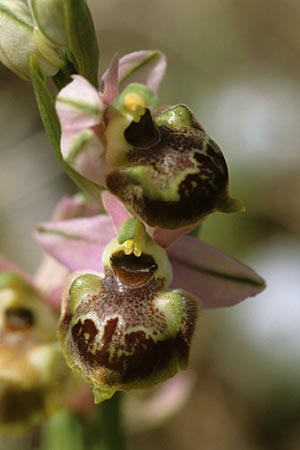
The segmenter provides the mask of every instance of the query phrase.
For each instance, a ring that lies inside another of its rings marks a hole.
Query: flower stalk
[[[124,430],[122,424],[121,404],[122,402],[122,393],[118,392],[109,400],[102,403],[101,406],[101,413],[100,417],[101,433],[99,437],[99,444],[95,443],[95,447],[93,447],[93,450],[126,450],[126,443]]]

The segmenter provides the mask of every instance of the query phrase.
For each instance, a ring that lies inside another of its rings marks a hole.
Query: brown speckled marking
[[[170,185],[178,183],[177,179],[184,170],[187,174],[185,179],[178,184],[177,191],[180,197],[180,201],[166,201],[153,199],[146,196],[143,186],[132,179],[130,175],[121,169],[113,171],[107,175],[107,187],[143,220],[151,226],[159,225],[165,228],[177,228],[197,221],[214,209],[225,200],[227,194],[228,172],[226,163],[221,151],[214,141],[210,140],[206,145],[204,141],[207,137],[206,133],[200,129],[184,127],[178,130],[162,126],[159,128],[161,139],[158,143],[146,149],[133,149],[128,156],[128,166],[142,165],[153,169],[149,174],[151,181],[161,190],[167,189]],[[198,173],[193,173],[196,167]]]
[[[101,347],[94,352],[91,349],[88,342],[83,342],[81,335],[79,339],[74,330],[76,326],[72,328],[72,334],[79,356],[84,364],[88,364],[91,371],[99,369],[107,369],[114,372],[114,383],[128,383],[148,377],[152,372],[161,370],[169,363],[170,357],[174,357],[178,350],[177,347],[176,339],[170,339],[163,341],[155,342],[151,337],[147,337],[145,332],[140,330],[122,334],[124,337],[124,345],[120,345],[119,338],[122,330],[117,331],[118,318],[107,320]],[[182,341],[179,337],[178,344],[182,346]],[[87,320],[85,320],[81,326],[85,327]],[[112,346],[110,350],[110,343]],[[183,351],[186,353],[187,349]]]
[[[76,344],[76,346],[80,355],[86,355],[87,362],[90,362],[88,357],[98,331],[94,323],[91,319],[87,319],[82,322],[80,319],[72,328],[71,331],[73,340]]]

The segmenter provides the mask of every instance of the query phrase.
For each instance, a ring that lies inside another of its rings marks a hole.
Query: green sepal
[[[98,69],[99,53],[96,34],[92,18],[86,2],[83,0],[65,0],[64,4],[65,24],[67,40],[67,46],[71,54],[73,63],[76,69],[77,73],[89,80],[95,87],[98,87]]]
[[[78,173],[64,161],[60,147],[61,132],[59,120],[55,108],[55,104],[48,87],[46,78],[42,71],[36,55],[32,54],[30,58],[29,68],[37,103],[43,124],[50,141],[61,164],[63,169],[70,177],[79,188],[100,202],[101,202],[101,188]]]

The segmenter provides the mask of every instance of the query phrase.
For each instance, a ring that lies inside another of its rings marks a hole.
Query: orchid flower
[[[105,186],[105,174],[111,166],[111,162],[107,157],[107,133],[113,134],[113,130],[108,126],[106,116],[113,101],[117,99],[119,92],[124,90],[134,81],[139,83],[139,87],[145,86],[143,93],[149,95],[147,107],[154,98],[154,93],[158,88],[165,71],[166,63],[164,55],[157,51],[139,51],[124,56],[119,60],[118,56],[114,57],[111,64],[101,79],[99,91],[92,86],[90,82],[80,75],[73,75],[73,81],[60,91],[56,100],[56,109],[60,120],[62,132],[61,137],[61,149],[64,159],[68,163],[83,176],[101,186]],[[115,139],[118,147],[128,146],[121,133],[130,125],[133,120],[139,120],[144,110],[129,103],[134,100],[135,92],[126,92],[124,101],[128,107],[123,116],[119,111],[119,118],[114,122],[119,122],[119,130]],[[134,88],[138,88],[135,83]]]
[[[5,259],[1,258],[0,263],[0,429],[6,431],[24,431],[40,424],[55,411],[63,406],[65,396],[68,371],[56,340],[56,331],[57,315],[48,304],[48,299],[41,291],[38,286],[38,282],[25,275],[21,270]]]
[[[73,273],[65,286],[58,334],[68,365],[83,376],[85,380],[93,384],[95,403],[111,397],[116,390],[129,390],[139,388],[148,388],[174,375],[178,369],[186,367],[192,333],[196,317],[197,303],[202,303],[204,307],[230,306],[258,293],[264,288],[264,280],[248,267],[195,238],[187,236],[181,237],[165,250],[150,237],[142,223],[130,216],[122,204],[109,193],[104,193],[103,198],[110,215],[97,215],[41,224],[37,231],[37,238],[45,250]],[[159,353],[164,354],[163,361],[158,364],[157,357]]]
[[[128,210],[149,226],[172,230],[193,228],[208,214],[216,210],[225,212],[242,211],[243,209],[239,202],[229,197],[228,190],[228,169],[222,153],[217,145],[207,134],[186,105],[160,107],[156,96],[158,88],[166,67],[166,59],[159,51],[139,51],[126,55],[120,59],[116,56],[101,79],[99,91],[80,75],[73,75],[73,81],[62,89],[57,96],[56,107],[61,126],[61,149],[64,160],[83,177],[102,187],[106,188],[122,201]]]
[[[68,270],[50,257],[46,255],[33,276],[26,274],[23,270],[4,258],[0,256],[0,429],[7,431],[24,431],[40,424],[58,409],[64,407],[66,403],[70,403],[66,381],[73,383],[56,339],[56,329],[63,286],[67,276]],[[76,196],[72,198],[66,197],[61,200],[56,207],[52,218],[58,220],[74,217],[79,214],[89,215],[96,213],[96,209],[91,205],[86,205],[81,196]]]
[[[80,373],[86,381],[92,383],[95,403],[108,399],[118,390],[127,391],[134,389],[146,389],[154,387],[159,382],[165,381],[176,374],[179,369],[187,368],[190,345],[197,313],[197,302],[194,296],[179,289],[169,289],[171,274],[171,266],[164,249],[154,242],[146,232],[144,225],[135,218],[130,218],[120,229],[117,238],[111,240],[106,247],[103,256],[104,273],[85,271],[72,273],[65,287],[63,298],[61,315],[58,327],[58,336],[68,364],[73,370]]]

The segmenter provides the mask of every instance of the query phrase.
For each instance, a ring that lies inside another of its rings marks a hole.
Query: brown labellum
[[[96,402],[110,397],[116,390],[124,390],[148,388],[174,375],[179,368],[183,369],[187,366],[190,344],[196,318],[197,302],[191,295],[179,290],[169,290],[165,288],[165,280],[156,275],[160,270],[157,262],[151,254],[143,253],[139,256],[125,254],[123,250],[118,249],[108,258],[103,275],[85,273],[80,275],[72,281],[66,296],[63,301],[62,315],[59,324],[58,335],[68,363],[73,369],[80,371],[86,380],[93,383]]]
[[[196,223],[203,217],[222,206],[227,199],[228,172],[226,163],[221,151],[214,141],[212,141],[202,129],[183,126],[177,129],[163,125],[158,127],[160,140],[147,148],[135,147],[128,153],[128,165],[122,167],[109,173],[106,180],[109,190],[121,200],[129,210],[133,211],[138,217],[151,226],[159,226],[163,228],[173,229]]]

